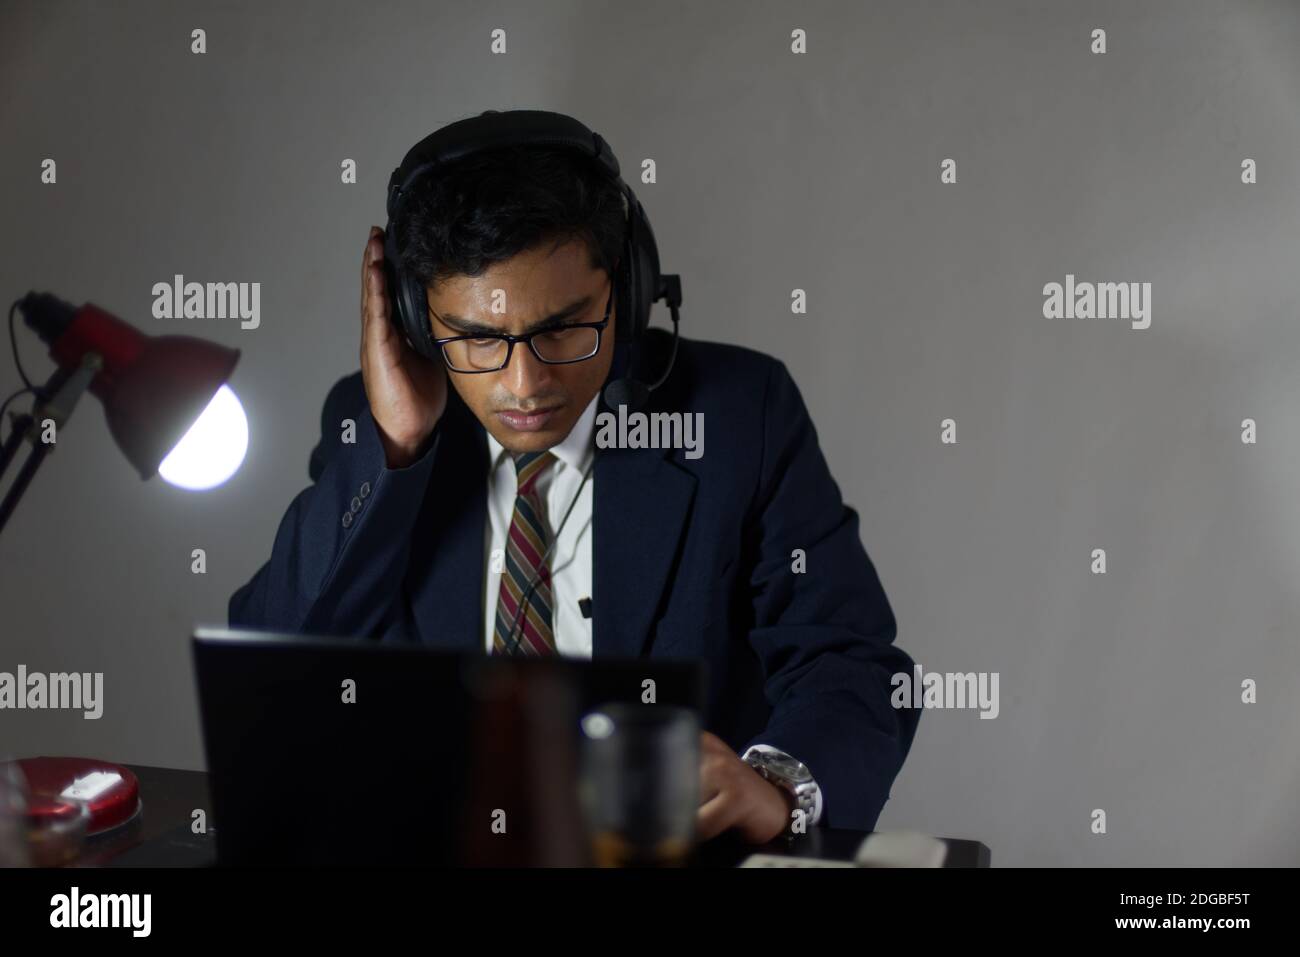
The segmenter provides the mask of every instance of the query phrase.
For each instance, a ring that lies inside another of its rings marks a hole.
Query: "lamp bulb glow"
[[[159,466],[158,473],[169,484],[189,490],[206,490],[222,484],[238,470],[246,454],[248,443],[248,425],[246,415],[237,397],[227,385],[222,385],[203,412]]]

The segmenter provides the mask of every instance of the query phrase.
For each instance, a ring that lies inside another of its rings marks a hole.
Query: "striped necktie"
[[[539,477],[556,459],[550,451],[512,454],[518,478],[518,491],[506,545],[496,615],[492,654],[553,655],[558,654],[552,628],[553,595],[550,578],[549,560],[542,560],[551,542],[551,533],[545,512],[545,504],[536,488]],[[520,601],[528,593],[524,615],[519,615]]]

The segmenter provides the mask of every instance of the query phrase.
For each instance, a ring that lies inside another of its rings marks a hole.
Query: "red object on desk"
[[[100,760],[70,757],[42,757],[20,759],[16,762],[27,784],[28,796],[28,817],[34,825],[50,825],[80,813],[75,802],[79,800],[85,803],[90,813],[87,829],[87,835],[99,834],[129,822],[140,809],[139,788],[137,777],[125,767]]]

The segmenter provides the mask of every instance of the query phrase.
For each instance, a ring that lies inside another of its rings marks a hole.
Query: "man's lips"
[[[517,431],[538,431],[543,429],[561,407],[558,406],[526,413],[519,410],[503,410],[495,412],[498,417],[507,427]]]

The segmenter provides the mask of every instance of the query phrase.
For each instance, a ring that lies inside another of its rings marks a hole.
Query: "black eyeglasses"
[[[534,331],[521,336],[506,334],[463,335],[434,339],[449,369],[457,373],[472,374],[499,371],[508,365],[516,343],[526,343],[536,358],[545,364],[567,364],[588,360],[600,350],[602,332],[608,324],[614,296],[614,283],[611,276],[609,295],[602,320],[596,322],[559,325]]]

